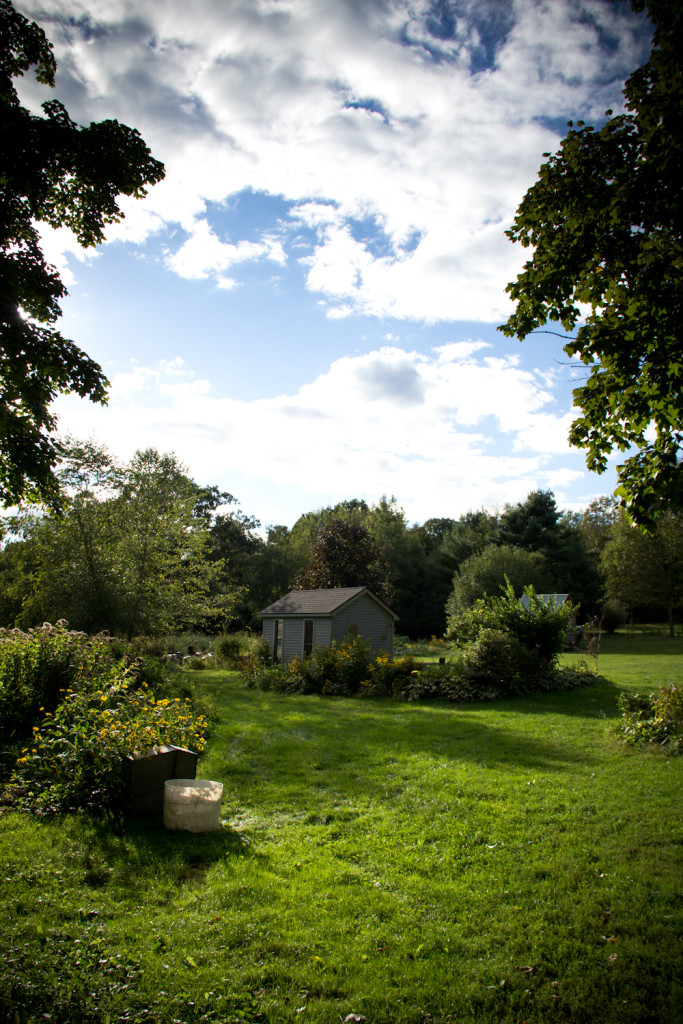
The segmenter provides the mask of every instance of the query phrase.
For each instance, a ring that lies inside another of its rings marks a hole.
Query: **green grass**
[[[168,834],[154,823],[93,821],[85,816],[43,821],[6,811],[0,819],[3,976],[0,980],[0,1017],[12,1021],[94,1021],[336,1022],[353,1012],[379,1024],[455,1022],[490,1024],[681,1024],[681,788],[683,760],[624,746],[609,732],[620,687],[652,689],[664,682],[683,681],[683,641],[618,635],[603,642],[599,669],[613,680],[586,689],[489,704],[458,706],[279,695],[242,689],[235,674],[207,670],[193,674],[198,686],[213,698],[221,717],[199,774],[224,781],[224,827],[213,835]]]

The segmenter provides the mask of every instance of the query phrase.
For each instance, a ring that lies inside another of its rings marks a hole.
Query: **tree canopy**
[[[558,151],[541,166],[537,181],[525,194],[508,237],[535,252],[508,290],[517,308],[500,330],[521,339],[553,320],[575,336],[566,340],[565,352],[587,366],[587,378],[573,393],[580,413],[570,428],[569,442],[586,450],[587,467],[601,474],[613,449],[629,454],[618,468],[618,496],[633,521],[648,526],[663,508],[680,506],[683,499],[681,456],[683,412],[683,348],[680,325],[683,308],[683,195],[679,184],[683,155],[683,7],[679,0],[630,0],[635,11],[646,10],[654,28],[650,60],[631,75],[624,86],[626,112],[615,117],[608,110],[606,123],[598,130],[580,121],[569,130]]]
[[[651,534],[645,534],[631,524],[623,514],[617,517],[611,529],[609,538],[602,551],[601,562],[609,595],[625,606],[631,615],[637,606],[665,607],[670,637],[674,635],[674,613],[683,596],[683,515],[679,512],[667,511],[660,516]]]
[[[550,572],[546,559],[541,553],[514,546],[490,544],[479,553],[470,556],[460,566],[453,578],[453,589],[446,605],[447,615],[452,619],[464,613],[480,599],[487,596],[497,596],[510,584],[517,596],[521,596],[527,586],[532,585],[537,593],[548,592],[552,587]]]
[[[387,579],[387,573],[380,550],[374,542],[366,526],[354,517],[343,519],[334,517],[321,527],[313,547],[312,560],[304,571],[298,574],[294,582],[295,589],[307,589],[367,586],[379,597],[387,602],[391,597],[391,589]]]
[[[4,576],[5,588],[0,611],[23,626],[66,618],[73,627],[95,632],[105,628],[128,636],[197,626],[226,629],[238,591],[227,577],[223,560],[212,556],[211,523],[204,514],[197,515],[198,495],[201,503],[203,491],[188,477],[175,455],[148,449],[137,452],[127,465],[119,466],[106,449],[92,442],[71,442],[58,481],[65,493],[60,511],[44,517],[26,509],[10,523],[22,541],[6,548],[0,561],[0,579]]]
[[[106,226],[123,218],[117,199],[121,194],[144,197],[148,185],[163,179],[163,165],[155,159],[137,131],[111,119],[81,127],[71,120],[64,106],[57,99],[43,103],[44,116],[33,115],[19,101],[13,80],[34,67],[37,81],[53,88],[56,68],[52,47],[41,28],[16,11],[9,0],[0,0],[0,135],[4,141],[0,163],[0,498],[7,506],[25,499],[55,503],[59,491],[54,471],[61,451],[53,433],[57,421],[49,406],[58,394],[74,393],[98,403],[105,403],[107,382],[99,365],[54,328],[66,290],[55,268],[47,264],[40,243],[40,221],[54,228],[69,227],[84,248],[102,242]]]

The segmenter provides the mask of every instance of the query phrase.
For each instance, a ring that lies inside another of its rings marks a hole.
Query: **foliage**
[[[605,606],[601,617],[602,627],[606,633],[610,634],[614,633],[619,626],[624,624],[627,620],[626,610],[620,602],[614,601],[608,601]]]
[[[68,629],[68,624],[64,621],[25,632],[0,630],[0,739],[16,757],[19,744],[28,742],[17,762],[8,792],[13,799],[38,810],[114,806],[120,795],[122,757],[165,743],[202,747],[207,724],[207,715],[199,711],[187,687],[169,678],[167,669],[154,659],[134,657],[120,640],[107,634],[92,636]]]
[[[229,667],[236,667],[240,664],[241,646],[239,637],[235,635],[224,635],[219,638],[214,647],[214,653],[219,664]]]
[[[602,553],[601,561],[610,597],[623,603],[631,614],[638,605],[652,604],[665,610],[669,626],[669,635],[674,636],[674,613],[683,596],[683,513],[669,510],[660,514],[650,533],[645,533],[632,525],[624,513],[617,518]]]
[[[34,66],[38,83],[53,87],[56,67],[52,47],[41,28],[16,11],[9,0],[0,0],[0,135],[5,142],[0,170],[0,333],[0,497],[7,506],[25,499],[56,504],[59,489],[53,471],[61,451],[52,435],[56,419],[49,406],[58,394],[74,393],[98,403],[105,403],[107,382],[99,366],[52,326],[60,315],[59,301],[68,293],[54,268],[48,265],[40,246],[40,223],[71,230],[84,248],[103,242],[105,226],[123,218],[118,200],[121,195],[144,197],[147,186],[163,179],[163,165],[153,158],[138,132],[111,119],[81,127],[74,123],[59,100],[43,103],[44,116],[35,116],[20,104],[13,81]]]
[[[74,625],[90,632],[106,628],[131,638],[142,633],[156,634],[197,625],[207,615],[220,616],[225,624],[235,598],[235,589],[219,587],[224,567],[222,561],[210,558],[210,528],[205,518],[196,514],[197,489],[174,454],[159,454],[154,448],[137,452],[127,466],[118,466],[105,448],[92,442],[71,442],[59,479],[71,493],[64,500],[61,512],[40,516],[26,511],[12,521],[12,530],[24,540],[13,554],[21,566],[12,583],[22,594],[15,621],[23,627],[64,614]]]
[[[683,503],[683,471],[680,460],[683,413],[683,365],[680,342],[680,312],[683,301],[683,209],[679,181],[683,152],[683,72],[680,55],[683,44],[683,14],[680,3],[662,3],[658,0],[633,0],[635,10],[646,8],[655,28],[650,60],[630,76],[624,88],[627,113],[608,118],[602,129],[569,122],[570,129],[559,150],[542,165],[537,182],[525,194],[508,237],[536,251],[508,290],[517,308],[501,330],[522,339],[551,320],[577,334],[563,346],[569,357],[578,357],[589,370],[588,380],[574,391],[574,404],[582,411],[570,429],[570,442],[585,449],[588,468],[601,474],[613,449],[631,453],[619,467],[618,493],[632,520],[649,526],[660,509]]]
[[[446,606],[447,615],[451,618],[463,613],[484,596],[497,594],[508,579],[519,597],[527,586],[532,585],[538,592],[547,592],[551,585],[547,560],[541,553],[505,544],[501,545],[490,544],[479,553],[471,556],[462,563],[453,578],[453,589]]]
[[[463,652],[443,663],[419,663],[412,654],[419,645],[410,645],[410,653],[392,660],[385,653],[372,657],[368,643],[354,636],[325,647],[316,647],[309,658],[292,660],[289,664],[262,664],[251,666],[244,675],[246,687],[287,694],[309,694],[369,698],[393,697],[409,701],[439,700],[460,703],[496,699],[532,691],[561,691],[591,684],[597,677],[593,672],[551,667],[509,634],[490,629],[482,630],[477,639]]]
[[[532,587],[525,588],[524,594],[527,599],[526,605],[516,596],[514,589],[508,581],[504,592],[499,596],[482,598],[463,614],[452,617],[449,622],[449,635],[462,646],[475,643],[483,629],[501,631],[513,637],[525,648],[539,659],[539,664],[553,665],[563,648],[568,622],[575,609],[567,604],[559,608],[552,602],[545,603],[538,598]]]
[[[114,638],[104,634],[92,638],[81,632],[69,630],[65,620],[61,620],[54,626],[48,623],[25,633],[17,629],[9,631],[0,628],[0,741],[9,742],[14,738],[26,736],[40,712],[52,713],[62,699],[62,695],[69,687],[81,685],[107,672],[121,654],[120,644]]]
[[[483,686],[488,686],[505,695],[514,695],[535,688],[535,681],[545,666],[538,654],[528,649],[512,634],[500,629],[482,628],[474,639],[464,649],[466,669],[466,678],[473,684],[473,688],[478,689]]]
[[[371,538],[368,529],[357,519],[342,519],[334,517],[321,528],[313,547],[311,563],[294,580],[295,589],[304,590],[309,589],[366,586],[378,597],[386,601],[390,599],[391,593],[380,551]]]
[[[665,749],[666,753],[677,754],[683,753],[683,691],[673,684],[659,688],[658,692],[647,695],[639,693],[622,693],[618,702],[622,717],[616,727],[617,732],[628,744],[638,744],[642,743],[655,744]]]
[[[138,755],[168,744],[203,750],[207,727],[207,720],[193,711],[191,699],[158,699],[145,683],[140,683],[134,665],[127,668],[119,666],[100,678],[76,689],[67,689],[61,703],[34,728],[31,746],[22,751],[7,789],[10,800],[39,811],[96,810],[119,806],[123,797],[122,769],[124,757]]]
[[[567,516],[563,516],[557,506],[554,494],[550,491],[531,491],[524,502],[506,506],[500,518],[500,542],[543,555],[547,562],[550,584],[545,592],[569,593],[574,601],[582,606],[585,614],[596,612],[602,601],[602,581],[594,560],[590,558],[581,531]]]
[[[594,562],[598,562],[601,554],[610,536],[611,531],[618,517],[619,509],[619,502],[614,495],[597,497],[580,513],[576,514],[572,519],[578,529],[587,553]]]
[[[444,656],[447,650],[445,638],[434,636],[428,639],[412,640],[407,636],[399,634],[395,634],[394,639],[394,652],[401,654],[411,653],[414,657],[427,658],[440,657]]]
[[[386,654],[372,655],[369,642],[357,636],[350,636],[341,642],[334,641],[328,646],[315,646],[310,656],[303,659],[295,659],[286,665],[261,664],[250,666],[245,675],[246,686],[288,693],[320,693],[330,696],[346,696],[363,695],[386,696],[395,692],[398,680],[410,675],[414,668],[414,662],[411,656],[392,661]]]
[[[366,554],[377,561],[363,565],[360,556],[351,555],[357,571],[343,578],[359,579],[387,602],[399,617],[402,630],[414,637],[442,632],[445,626],[444,605],[449,590],[453,567],[442,560],[441,551],[443,532],[452,521],[444,520],[420,527],[408,525],[404,511],[393,497],[382,496],[376,504],[369,506],[364,500],[353,499],[301,516],[290,532],[281,526],[270,530],[264,554],[266,558],[274,557],[276,573],[283,570],[285,564],[290,564],[293,570],[288,579],[300,577],[314,558],[314,548],[319,536],[336,523],[342,523],[341,531],[358,531],[362,545],[367,543],[363,531],[367,531],[372,548]],[[289,588],[282,585],[276,596],[280,596]],[[332,568],[332,579],[338,578],[337,570]],[[324,573],[320,579],[330,579]]]

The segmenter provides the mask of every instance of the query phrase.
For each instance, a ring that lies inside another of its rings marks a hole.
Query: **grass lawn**
[[[84,816],[39,820],[5,810],[0,818],[0,886],[2,890],[0,1020],[125,1022],[337,1022],[355,1013],[371,1024],[462,1022],[526,1024],[681,1024],[683,1006],[680,801],[683,760],[624,746],[609,733],[620,688],[654,689],[665,681],[683,683],[683,642],[662,636],[606,637],[598,666],[611,680],[582,690],[488,704],[436,705],[281,695],[241,689],[237,675],[212,670],[193,674],[221,715],[199,775],[224,781],[223,828],[212,835],[168,834],[157,823],[94,821]]]

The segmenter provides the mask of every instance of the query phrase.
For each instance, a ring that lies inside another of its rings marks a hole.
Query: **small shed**
[[[341,641],[350,633],[369,641],[374,654],[385,653],[393,658],[394,624],[398,617],[366,587],[360,587],[292,591],[260,612],[263,622],[263,634],[268,640],[274,661],[286,664],[294,659],[310,655],[314,647],[329,646],[333,640]]]

